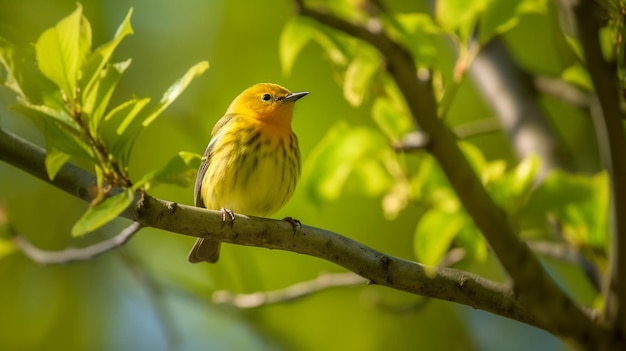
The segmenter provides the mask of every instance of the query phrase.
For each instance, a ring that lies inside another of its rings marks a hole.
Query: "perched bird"
[[[221,209],[224,222],[227,215],[234,221],[233,212],[256,216],[266,217],[278,211],[289,199],[293,193],[300,174],[301,162],[297,136],[292,130],[291,125],[294,103],[309,92],[292,93],[280,85],[261,82],[245,90],[230,104],[225,114],[213,128],[212,137],[203,156],[195,184],[195,206],[210,209]],[[188,261],[194,263],[205,261],[214,263],[219,259],[220,242],[209,238],[199,238],[189,254]]]

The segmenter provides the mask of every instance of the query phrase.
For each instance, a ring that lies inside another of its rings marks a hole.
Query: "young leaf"
[[[547,12],[548,0],[520,0],[518,1],[490,1],[489,6],[487,6],[480,22],[480,43],[488,43],[494,36],[501,34],[511,29],[517,25],[521,16],[525,14],[536,13],[542,14]]]
[[[144,120],[142,124],[145,127],[154,121],[188,86],[192,80],[200,75],[210,67],[207,61],[202,61],[193,66],[177,81],[165,92],[159,103],[156,107]]]
[[[105,121],[111,121],[105,126],[118,124],[116,130],[107,133],[108,129],[104,128],[102,137],[109,148],[112,155],[120,161],[122,167],[127,166],[132,146],[138,135],[141,125],[141,119],[136,118],[150,100],[148,97],[141,99],[133,99],[121,104],[109,112],[105,117]]]
[[[120,193],[109,197],[94,206],[89,207],[83,216],[75,224],[71,232],[73,237],[82,236],[97,229],[116,218],[134,201],[134,191],[128,188]]]
[[[142,188],[144,185],[152,187],[160,183],[165,183],[178,185],[182,187],[188,187],[194,180],[201,161],[201,155],[189,152],[181,151],[168,162],[165,167],[157,171],[152,172],[143,177],[139,182],[135,183],[135,188]]]
[[[60,21],[53,27],[43,32],[39,38],[35,46],[39,68],[44,75],[53,82],[64,92],[66,97],[72,102],[76,96],[77,83],[82,62],[91,48],[91,28],[88,21],[82,16],[82,6],[79,4],[74,12]]]
[[[415,230],[414,243],[414,249],[417,260],[428,265],[437,265],[449,249],[452,242],[461,229],[468,224],[465,216],[458,212],[454,213],[446,212],[438,210],[430,210],[422,216]]]
[[[306,44],[313,39],[316,31],[315,27],[311,20],[300,16],[290,18],[282,30],[279,42],[279,55],[284,76],[289,75],[298,55]]]
[[[353,173],[354,169],[364,163],[365,159],[374,159],[381,156],[381,150],[388,148],[387,143],[382,136],[372,129],[362,127],[360,128],[350,127],[344,123],[336,123],[318,144],[305,164],[302,183],[306,189],[311,200],[317,204],[325,200],[332,200],[337,198],[343,189],[349,176]]]
[[[92,135],[98,135],[101,122],[112,95],[122,75],[130,64],[131,60],[129,59],[124,62],[108,65],[103,69],[99,78],[94,83],[93,87],[88,94],[84,95],[83,112],[89,116],[89,127]]]
[[[463,42],[468,41],[474,31],[475,26],[478,20],[478,16],[486,9],[489,0],[477,0],[473,1],[461,0],[441,0],[437,1],[436,14],[437,21],[443,29],[449,32],[456,33]]]
[[[380,58],[375,50],[368,46],[362,44],[359,45],[356,53],[347,68],[345,74],[343,90],[344,96],[348,102],[355,106],[360,106],[364,99],[366,94],[370,89],[370,82],[380,65]]]
[[[45,164],[46,170],[48,175],[51,180],[53,180],[58,172],[63,166],[71,157],[69,154],[63,152],[52,146],[49,146],[46,151]]]
[[[375,100],[372,107],[372,118],[383,133],[391,140],[396,141],[400,140],[411,131],[415,128],[407,115],[396,107],[390,99],[386,97],[384,98],[380,97]]]
[[[101,70],[109,63],[113,53],[121,41],[127,36],[133,34],[133,30],[130,21],[134,9],[131,8],[122,23],[118,28],[114,36],[113,40],[98,47],[92,54],[87,57],[83,70],[83,79],[84,83],[81,88],[83,100],[92,95],[92,89],[101,76]]]
[[[18,48],[7,40],[0,38],[0,66],[3,66],[6,71],[4,82],[0,82],[0,84],[5,86],[14,92],[20,98],[28,100],[32,105],[41,105],[54,106],[63,109],[64,105],[60,98],[57,87],[41,73],[33,63],[35,62],[35,56],[34,51],[30,48]]]

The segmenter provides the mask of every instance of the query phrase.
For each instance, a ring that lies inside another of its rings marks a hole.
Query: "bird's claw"
[[[225,208],[221,208],[222,216],[222,228],[227,221],[227,214],[228,216],[231,224],[234,223],[235,219],[235,217],[233,211],[229,209]]]
[[[286,217],[282,219],[291,224],[293,229],[293,234],[295,235],[297,231],[297,230],[302,228],[302,223],[297,219],[290,217]]]

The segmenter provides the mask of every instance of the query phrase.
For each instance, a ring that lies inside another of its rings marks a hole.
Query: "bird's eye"
[[[266,95],[265,93],[262,97],[262,100],[266,101],[270,101],[272,97],[271,96],[271,95],[266,93]]]

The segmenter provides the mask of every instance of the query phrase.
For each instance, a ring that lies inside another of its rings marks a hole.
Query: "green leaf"
[[[430,15],[422,13],[409,13],[407,14],[399,14],[396,18],[397,22],[401,28],[401,35],[406,46],[410,49],[415,61],[421,65],[430,66],[435,63],[438,57],[438,52],[435,43],[435,37],[441,34],[441,30],[433,21]]]
[[[32,48],[18,48],[7,40],[0,38],[0,67],[3,67],[6,72],[4,80],[0,84],[5,86],[17,94],[19,98],[25,99],[34,105],[45,105],[58,107],[60,109],[64,108],[64,102],[61,101],[58,90],[51,81],[44,77],[34,64],[35,60],[35,55]]]
[[[95,161],[93,151],[86,142],[84,142],[82,133],[75,127],[66,124],[55,118],[50,118],[50,114],[61,113],[60,111],[54,110],[45,106],[22,105],[15,105],[13,108],[34,121],[43,131],[46,137],[46,141],[48,153],[52,153],[59,152],[89,160]],[[61,159],[56,160],[47,160],[46,163],[50,162],[50,166],[46,168],[50,171],[61,166],[59,163]],[[48,174],[52,180],[56,171]]]
[[[382,159],[388,156],[389,148],[387,143],[381,135],[372,129],[361,127],[349,127],[345,122],[339,122],[331,128],[312,152],[304,166],[302,183],[312,201],[318,204],[325,200],[333,200],[337,198],[347,184],[347,181],[357,167],[372,159]],[[372,188],[378,188],[376,184],[372,184]],[[371,179],[367,181],[377,181],[377,179]]]
[[[561,76],[563,80],[567,82],[586,89],[588,91],[593,91],[593,84],[588,72],[579,62],[567,68],[562,72]]]
[[[98,135],[101,122],[112,95],[122,75],[131,63],[130,58],[124,62],[108,65],[102,71],[101,76],[94,84],[89,94],[85,94],[83,105],[83,112],[89,116],[89,127],[92,135]]]
[[[187,187],[195,180],[202,157],[198,154],[189,152],[181,151],[168,162],[165,167],[157,171],[151,172],[144,176],[140,181],[135,184],[135,188],[140,188],[144,186],[148,186],[152,187],[160,183],[174,184],[183,187]]]
[[[289,19],[282,30],[279,42],[279,55],[284,76],[289,75],[297,57],[305,45],[313,39],[316,34],[316,28],[310,19],[298,16]]]
[[[81,66],[87,54],[91,48],[91,28],[88,21],[82,16],[82,6],[79,4],[74,12],[60,21],[53,27],[43,32],[39,38],[35,46],[39,68],[44,75],[58,86],[65,94],[70,101],[74,101],[76,97],[77,85]]]
[[[487,7],[489,0],[476,0],[472,1],[462,0],[441,0],[436,2],[436,17],[437,21],[443,29],[451,33],[456,33],[463,43],[470,39],[480,15]]]
[[[608,246],[608,230],[609,192],[608,177],[605,171],[592,177],[578,174],[570,174],[560,171],[552,171],[546,177],[542,183],[532,195],[527,206],[523,209],[522,214],[526,222],[537,223],[558,220],[562,228],[562,235],[572,244],[579,247],[589,246],[606,250]]]
[[[461,229],[468,224],[465,216],[458,212],[446,212],[438,210],[430,210],[422,216],[415,230],[414,245],[414,250],[416,258],[419,262],[429,265],[437,265],[449,249],[454,239]]]
[[[47,173],[50,179],[53,180],[58,172],[68,160],[72,157],[68,154],[61,151],[54,147],[50,146],[47,149],[45,160],[45,164]]]
[[[541,165],[541,159],[535,154],[531,154],[523,159],[518,165],[513,172],[511,186],[513,194],[517,197],[523,197],[527,195],[531,192]]]
[[[547,11],[548,0],[517,0],[515,1],[490,1],[489,6],[487,6],[480,22],[480,29],[479,31],[481,43],[486,43],[491,40],[494,36],[501,34],[515,27],[519,22],[521,16],[532,13],[541,14],[545,14]]]
[[[397,107],[389,98],[385,97],[386,98],[377,98],[374,102],[372,108],[372,117],[381,131],[390,139],[394,141],[401,140],[406,135],[414,129],[413,124],[409,117],[402,109]]]
[[[143,109],[149,102],[149,98],[133,99],[119,105],[113,109],[105,116],[104,120],[108,122],[104,126],[112,128],[104,128],[102,137],[110,152],[116,159],[120,160],[122,168],[127,166],[130,155],[130,152],[139,132],[142,127],[140,118],[136,118]]]
[[[470,143],[459,141],[459,146],[470,164],[476,173],[481,174],[483,170],[487,167],[487,162],[481,150],[477,147]]]
[[[99,228],[116,218],[134,201],[134,193],[132,189],[128,188],[118,194],[109,197],[94,206],[91,206],[77,222],[72,229],[71,233],[73,237],[82,236]]]
[[[133,30],[130,22],[133,11],[131,7],[122,23],[118,28],[114,36],[113,40],[98,47],[92,54],[88,56],[85,62],[83,76],[84,85],[82,85],[82,95],[84,100],[93,95],[92,90],[96,84],[100,80],[102,70],[110,61],[114,51],[123,39],[127,36],[133,34]]]
[[[188,86],[192,80],[206,71],[209,67],[208,61],[202,61],[192,67],[177,81],[165,92],[159,103],[156,107],[144,120],[142,124],[145,127],[154,121]]]
[[[18,97],[19,106],[16,106],[16,109],[22,112],[27,114],[26,109],[34,111],[38,113],[38,117],[42,119],[53,119],[65,126],[75,131],[79,131],[80,127],[76,121],[71,117],[65,109],[54,108],[50,106],[46,105],[34,105],[29,101],[22,97]]]
[[[362,44],[359,45],[356,53],[347,68],[345,73],[343,89],[344,96],[348,102],[355,106],[360,106],[364,99],[366,94],[370,89],[370,81],[380,66],[380,58],[377,52],[371,47]]]

